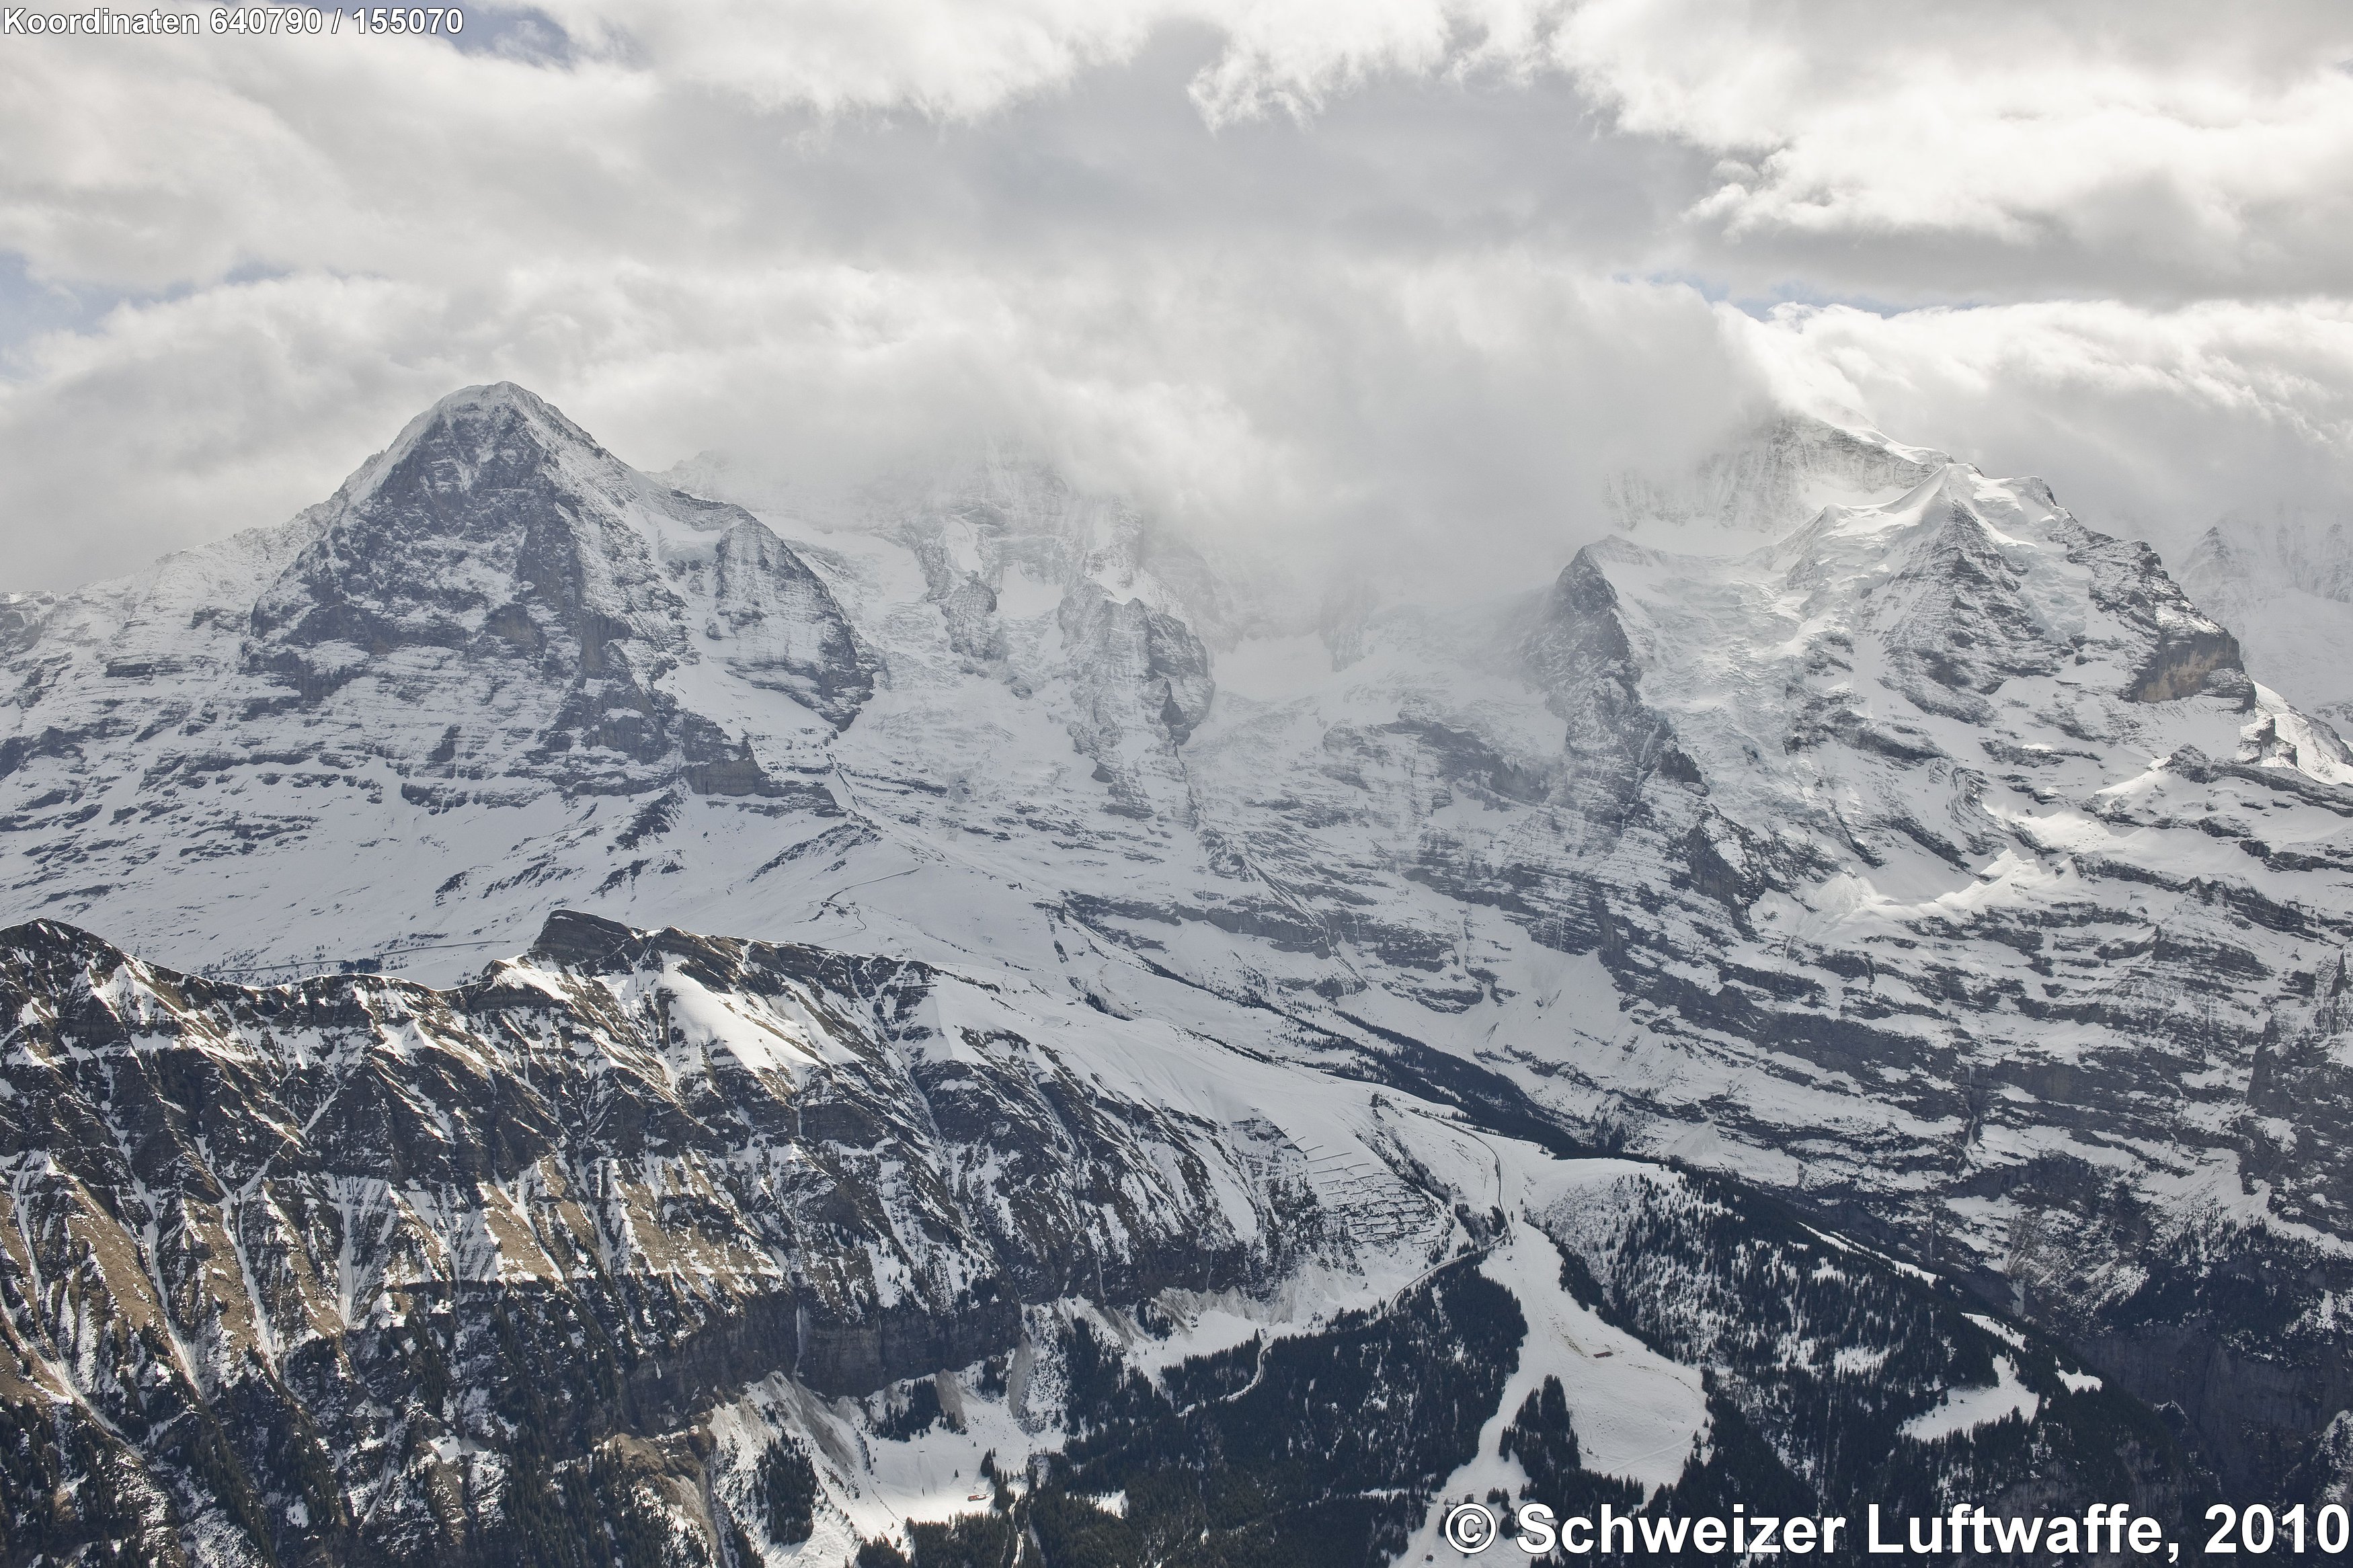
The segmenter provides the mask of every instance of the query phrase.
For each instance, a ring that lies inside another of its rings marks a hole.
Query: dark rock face
[[[2125,695],[2135,702],[2169,702],[2201,693],[2222,697],[2247,710],[2254,706],[2253,684],[2245,672],[2237,638],[2197,607],[2165,571],[2155,552],[2146,544],[2106,537],[2078,526],[2070,558],[2091,567],[2093,602],[2132,629],[2146,649]]]
[[[952,558],[944,536],[946,524],[939,519],[906,530],[905,539],[924,574],[928,600],[938,605],[952,649],[969,659],[988,665],[1003,659],[1008,652],[1002,628],[997,618],[997,593],[982,572],[959,566]],[[1001,510],[967,506],[955,521],[988,543],[1001,547],[1009,530]]]
[[[1978,700],[2000,690],[2004,682],[2020,676],[2046,675],[2058,668],[2064,648],[2034,612],[2019,575],[2004,558],[1983,523],[1958,505],[1948,505],[1933,538],[1894,591],[1909,595],[1912,604],[1890,633],[1890,647],[1906,679],[1906,695],[1931,711],[1952,710],[1961,717],[1982,720],[1989,710]],[[1947,689],[1949,697],[1923,689],[1922,680]]]
[[[1145,620],[1146,702],[1155,689],[1161,700],[1155,716],[1175,743],[1181,745],[1207,714],[1214,689],[1208,651],[1191,628],[1175,616],[1148,612]]]
[[[714,614],[703,635],[726,646],[728,665],[756,688],[782,691],[845,728],[872,694],[878,660],[859,643],[828,590],[807,565],[764,525],[746,516],[723,535],[714,550]]]
[[[518,389],[494,389],[476,400],[446,405],[380,468],[254,607],[252,627],[263,643],[311,652],[336,642],[372,656],[414,646],[468,648],[478,656],[543,658],[568,677],[601,675],[612,668],[614,643],[637,643],[650,656],[678,651],[681,602],[662,586],[647,546],[617,515],[631,498],[617,481],[619,464],[564,416]],[[333,665],[305,664],[312,679],[332,679]]]
[[[52,1407],[85,1500],[45,1542],[111,1530],[159,1563],[202,1537],[201,1562],[248,1561],[268,1542],[356,1560],[501,1562],[494,1500],[533,1442],[572,1449],[615,1427],[673,1426],[725,1392],[781,1371],[822,1394],[857,1394],[1012,1349],[1025,1302],[1074,1295],[1134,1302],[1174,1282],[1206,1289],[1279,1276],[1306,1237],[1247,1169],[1233,1134],[1106,1097],[1047,1045],[1011,1030],[938,1029],[943,986],[982,1012],[989,999],[921,965],[631,930],[588,917],[557,916],[532,956],[448,993],[361,976],[258,992],[150,968],[74,929],[42,922],[0,933],[0,1011],[18,1021],[0,1078],[0,1153],[17,1173],[0,1216],[0,1404],[16,1419]],[[1255,1192],[1263,1224],[1238,1235],[1225,1203]]]
[[[1207,649],[1185,623],[1134,599],[1114,599],[1092,581],[1080,584],[1063,600],[1056,616],[1078,671],[1079,716],[1071,731],[1078,750],[1094,762],[1098,781],[1108,785],[1120,813],[1146,820],[1155,814],[1148,777],[1187,740],[1206,714],[1214,689]]]
[[[1567,776],[1560,789],[1576,797],[1589,816],[1605,823],[1624,816],[1654,773],[1676,783],[1697,786],[1701,778],[1690,759],[1678,748],[1667,721],[1643,703],[1639,689],[1640,668],[1619,617],[1619,604],[1596,546],[1580,551],[1550,589],[1523,645],[1523,657],[1548,707],[1567,722]]]
[[[438,406],[331,501],[312,538],[253,605],[245,663],[316,705],[355,679],[413,680],[437,666],[463,668],[468,680],[540,689],[552,708],[526,753],[537,771],[575,791],[634,794],[676,778],[683,763],[698,793],[755,793],[749,757],[715,757],[694,731],[703,721],[661,684],[701,641],[752,686],[783,693],[843,728],[871,695],[878,662],[859,644],[831,592],[788,547],[748,513],[649,485],[552,407],[521,389],[504,385],[457,395]],[[714,763],[737,763],[731,783],[711,788]]]
[[[2242,707],[2253,707],[2252,685],[2245,677],[2236,639],[2221,630],[2192,630],[2162,634],[2156,650],[2126,693],[2131,700],[2154,702],[2174,700],[2205,692],[2225,693],[2242,700]]]

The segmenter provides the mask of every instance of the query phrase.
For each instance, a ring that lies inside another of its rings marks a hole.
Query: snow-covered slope
[[[1680,543],[1702,551],[1725,548],[1727,538],[1773,539],[1812,518],[1828,506],[1868,506],[1936,477],[1951,460],[1945,453],[1899,445],[1874,429],[1841,427],[1809,416],[1785,413],[1704,460],[1688,474],[1667,478],[1629,472],[1609,485],[1608,498],[1620,531],[1654,546]]]
[[[2331,729],[2245,671],[2235,631],[2186,597],[2149,551],[2084,529],[2034,480],[2000,480],[1869,434],[1788,422],[1674,495],[1628,496],[1628,535],[1529,568],[1525,593],[1495,605],[1287,603],[1219,574],[1124,507],[1008,463],[844,517],[750,512],[636,475],[529,393],[501,386],[445,400],[320,509],[116,583],[0,609],[0,877],[9,917],[72,920],[160,963],[250,979],[359,965],[447,983],[528,945],[550,909],[826,947],[992,977],[1304,1071],[1376,1060],[1390,1081],[1546,1134],[1742,1174],[1837,1227],[1964,1278],[1987,1299],[2044,1321],[2151,1400],[2174,1400],[2232,1487],[2279,1474],[2353,1393],[2334,1294],[2353,1287],[2346,947],[2353,939],[2353,766]],[[2262,1314],[2232,1304],[2246,1277],[2275,1294]]]

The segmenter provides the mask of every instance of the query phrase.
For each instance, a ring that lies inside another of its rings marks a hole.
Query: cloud
[[[1313,120],[1366,90],[1414,81],[1525,91],[1549,82],[1577,92],[1587,123],[1546,126],[1493,155],[1509,163],[1558,161],[1603,123],[1634,161],[1654,142],[1694,154],[1665,222],[1620,237],[1630,261],[1686,260],[1753,289],[1792,281],[1902,301],[2094,291],[2167,303],[2202,290],[2298,295],[2337,288],[2353,226],[2353,18],[2335,4],[2267,6],[2261,24],[2218,7],[2092,5],[2056,19],[2040,5],[1820,3],[1729,6],[1709,0],[835,0],[676,7],[632,0],[577,0],[533,26],[565,28],[564,47],[466,54],[432,39],[155,40],[100,50],[46,40],[8,53],[0,130],[16,153],[0,207],[0,244],[25,253],[40,275],[155,288],[306,259],[347,268],[470,234],[474,249],[545,242],[593,214],[640,246],[666,232],[700,239],[738,204],[691,201],[723,178],[735,186],[907,119],[947,136],[1126,72],[1169,38],[1197,39],[1193,69],[1127,105],[1138,120],[1184,106],[1221,132],[1272,114]]]
[[[2242,9],[2184,5],[1970,5],[1819,0],[1728,8],[1694,0],[1594,0],[1574,10],[1548,50],[1630,132],[1670,136],[1724,156],[1691,217],[1767,262],[1854,277],[1835,251],[1862,246],[1865,263],[1905,274],[1889,298],[1948,290],[1997,298],[2054,283],[2156,300],[2209,289],[2295,293],[2341,286],[2353,232],[2353,79],[2339,65],[2353,49],[2353,13],[2330,3],[2266,6],[2259,18]]]
[[[1936,443],[1997,474],[2033,473],[2048,479],[2085,521],[2178,550],[2221,515],[2290,509],[2353,511],[2344,476],[2353,470],[2353,304],[2327,299],[2290,301],[2211,301],[2159,312],[2113,301],[2055,301],[1969,310],[1923,310],[1888,317],[1846,308],[1785,307],[1749,337],[1781,399],[1831,415],[1866,417]]]
[[[1601,527],[1600,485],[1618,468],[1648,456],[1686,460],[1764,408],[1763,384],[1736,353],[1737,321],[1683,286],[1599,282],[1514,251],[1433,262],[1370,262],[1329,251],[1235,258],[1210,270],[1192,257],[1041,273],[809,266],[705,269],[543,266],[489,298],[312,274],[207,290],[185,300],[119,307],[94,334],[54,333],[36,342],[28,376],[0,392],[0,489],[19,526],[11,564],[20,584],[70,582],[102,564],[281,518],[321,496],[423,403],[464,381],[509,377],[540,388],[627,458],[654,468],[713,447],[818,496],[993,437],[1039,451],[1089,488],[1125,494],[1196,539],[1251,555],[1387,557],[1426,588],[1493,591],[1549,572]]]
[[[209,289],[174,302],[116,307],[90,332],[52,331],[29,345],[24,375],[0,385],[0,516],[11,590],[64,586],[131,570],[153,555],[284,518],[330,493],[342,476],[399,428],[396,410],[413,410],[448,387],[467,356],[448,340],[448,317],[434,293],[412,285],[314,276]]]
[[[1760,283],[1779,268],[1850,276],[1841,251],[1903,273],[1890,297],[2009,296],[2056,279],[2078,288],[2101,279],[2154,300],[2214,288],[2300,294],[2337,283],[2353,227],[2353,15],[2328,0],[2267,6],[2260,19],[2229,7],[2101,0],[2059,12],[2022,2],[1959,7],[1915,0],[1811,0],[1731,5],[1717,0],[894,0],[728,7],[712,16],[622,0],[588,0],[576,13],[598,37],[766,103],[810,106],[825,113],[906,107],[945,118],[976,118],[1134,58],[1156,32],[1188,26],[1216,41],[1187,92],[1212,127],[1277,112],[1309,118],[1373,81],[1412,78],[1525,83],[1550,74],[1571,80],[1621,133],[1672,141],[1718,156],[1711,178],[1684,210],[1697,235]]]
[[[1599,479],[1620,465],[1671,468],[1775,398],[1852,407],[1901,437],[2053,478],[2084,512],[2151,529],[2252,493],[2326,499],[2344,470],[2349,75],[2342,7],[2286,5],[2244,14],[2094,5],[2054,24],[2040,8],[1539,0],[873,0],[684,7],[583,0],[480,17],[465,49],[421,39],[14,40],[0,55],[0,303],[20,301],[0,352],[0,509],[11,587],[59,585],[316,500],[420,405],[457,384],[507,376],[544,391],[630,459],[650,467],[723,446],[819,486],[992,434],[1017,439],[1217,542],[1440,559],[1469,585],[1541,574],[1597,525]]]
[[[1124,62],[1140,49],[1154,25],[1181,14],[1180,8],[1149,0],[793,0],[782,5],[729,0],[685,8],[642,0],[586,0],[550,9],[560,22],[586,39],[590,50],[648,63],[666,75],[740,93],[761,105],[807,107],[827,114],[904,107],[942,119],[970,119],[1043,89],[1066,85],[1084,68]]]

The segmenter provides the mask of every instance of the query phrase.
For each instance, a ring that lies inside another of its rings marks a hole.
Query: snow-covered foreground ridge
[[[567,914],[529,952],[444,992],[360,975],[251,989],[151,967],[77,930],[44,921],[0,932],[0,1006],[15,1021],[0,1071],[8,1185],[0,1214],[0,1495],[16,1559],[117,1545],[142,1563],[843,1563],[869,1538],[912,1544],[920,1562],[999,1561],[1018,1534],[1057,1563],[1420,1559],[1444,1499],[1493,1490],[1687,1513],[1803,1496],[1839,1510],[1859,1497],[1931,1512],[1943,1494],[2079,1500],[2118,1489],[2170,1515],[2195,1501],[2195,1477],[2157,1416],[2053,1347],[1723,1184],[1621,1159],[1564,1156],[1382,1080],[1385,1064],[1328,1042],[1326,1069],[1266,1060],[1166,1023],[1117,1018],[1033,986],[829,951],[643,931]]]
[[[1830,1228],[1951,1275],[2159,1404],[2234,1492],[2275,1489],[2353,1396],[2342,1297],[2353,1285],[2346,946],[2353,937],[2353,771],[2334,731],[2248,675],[2232,633],[2192,605],[2148,550],[2083,528],[2034,480],[2001,480],[1873,435],[1785,421],[1672,493],[1628,493],[1623,535],[1528,568],[1525,594],[1465,608],[1237,574],[1035,467],[992,461],[812,510],[753,493],[732,504],[723,466],[661,480],[632,471],[530,393],[493,386],[445,399],[318,509],[111,584],[0,603],[0,915],[69,921],[177,969],[266,981],[353,964],[448,981],[526,946],[552,907],[938,966],[1295,1071],[1377,1060],[1390,1083],[1505,1115],[1507,1130],[1741,1174]]]

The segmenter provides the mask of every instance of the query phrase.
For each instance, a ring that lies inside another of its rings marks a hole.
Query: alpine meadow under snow
[[[2076,521],[2044,484],[1792,415],[1680,477],[1616,486],[1618,532],[1567,557],[1514,562],[1506,597],[1419,603],[1363,579],[1245,570],[1130,506],[998,449],[802,504],[714,459],[640,474],[530,391],[501,384],[445,397],[316,507],[109,583],[0,599],[0,1560],[192,1563],[755,1563],[1352,1564],[1440,1559],[1442,1502],[1468,1497],[1625,1513],[2053,1512],[2123,1499],[2190,1540],[2209,1502],[2353,1502],[2353,756],[2340,739],[2347,542],[2297,520],[2211,538],[2182,566]]]

